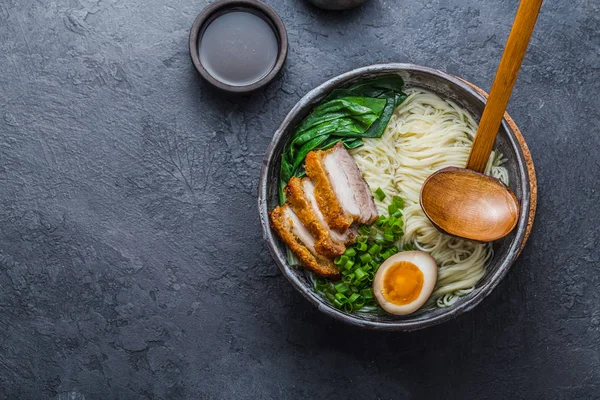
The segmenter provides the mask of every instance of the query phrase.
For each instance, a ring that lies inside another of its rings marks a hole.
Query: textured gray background
[[[440,68],[488,89],[518,3],[514,0],[372,0],[363,8],[341,14],[319,11],[298,0],[269,0],[287,25],[291,47],[283,75],[266,90],[245,98],[228,98],[207,88],[194,71],[187,52],[188,30],[206,0],[0,0],[0,399],[137,399],[448,398],[513,398],[542,399],[600,398],[600,303],[599,230],[600,4],[595,0],[546,0],[509,109],[526,136],[537,167],[540,199],[536,223],[527,249],[498,289],[475,310],[442,326],[410,334],[367,332],[321,316],[281,276],[262,242],[256,206],[256,189],[261,158],[279,121],[303,94],[328,78],[352,68],[379,62],[409,62]]]

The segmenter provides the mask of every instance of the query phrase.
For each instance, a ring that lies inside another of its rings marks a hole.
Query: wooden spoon
[[[421,192],[420,203],[425,213],[438,230],[456,236],[481,242],[489,242],[503,237],[510,233],[517,224],[519,212],[519,204],[515,195],[498,180],[483,174],[488,160],[522,62],[543,0],[522,0],[520,4],[489,95],[465,169],[452,167],[443,169],[433,174],[424,182]]]

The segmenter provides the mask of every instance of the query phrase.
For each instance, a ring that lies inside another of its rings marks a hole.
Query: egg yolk
[[[390,302],[396,305],[403,305],[408,304],[416,300],[421,292],[424,282],[424,277],[422,271],[413,263],[405,261],[401,261],[391,265],[383,278],[383,296]]]

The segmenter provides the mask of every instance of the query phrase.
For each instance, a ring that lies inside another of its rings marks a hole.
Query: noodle
[[[383,136],[377,139],[365,139],[363,146],[351,152],[371,189],[381,188],[387,195],[383,201],[375,200],[380,215],[385,213],[393,195],[404,199],[404,236],[398,244],[402,246],[409,244],[432,255],[439,265],[437,285],[425,308],[450,306],[461,297],[469,293],[484,275],[487,263],[493,254],[491,245],[471,242],[440,233],[429,221],[420,207],[419,200],[421,187],[426,178],[439,169],[451,166],[463,167],[467,161],[477,127],[476,122],[467,112],[450,101],[445,101],[435,94],[418,89],[407,89],[408,97],[395,112]],[[504,161],[501,154],[494,151],[490,157],[485,172],[508,184],[508,172],[502,165]]]

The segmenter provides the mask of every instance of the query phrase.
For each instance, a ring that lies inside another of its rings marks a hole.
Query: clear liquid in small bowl
[[[199,41],[199,55],[200,61],[209,74],[220,82],[233,86],[243,86],[250,85],[259,81],[267,75],[275,66],[279,49],[277,37],[271,25],[261,17],[249,11],[231,11],[216,18],[208,25]]]

